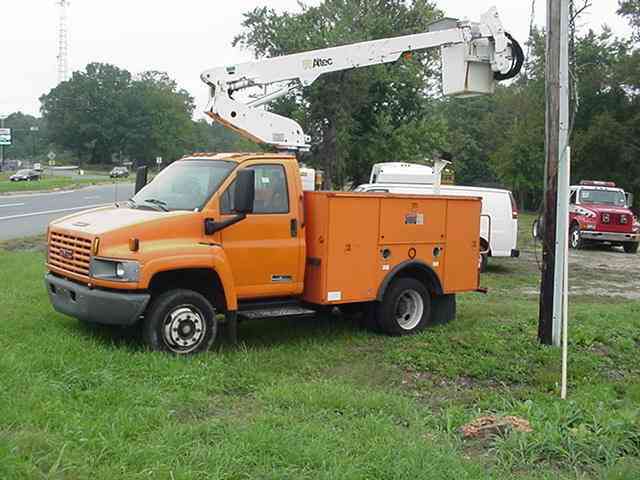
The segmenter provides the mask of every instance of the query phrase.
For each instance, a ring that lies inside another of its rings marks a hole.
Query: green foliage
[[[618,14],[619,14],[627,18],[627,19],[634,30],[634,34],[635,40],[640,41],[640,0],[619,0],[619,7]]]
[[[275,112],[295,118],[312,137],[314,146],[306,161],[324,168],[328,178],[341,187],[348,181],[360,182],[367,178],[372,163],[399,160],[423,160],[445,144],[446,126],[442,119],[429,117],[431,101],[426,93],[435,67],[433,54],[420,53],[392,64],[324,75],[301,93],[293,94],[271,106]],[[301,14],[279,13],[273,9],[261,7],[245,14],[244,30],[233,43],[251,49],[257,57],[280,55],[356,42],[425,31],[427,25],[441,15],[431,2],[423,0],[407,2],[399,0],[325,0],[316,7],[303,6]]]
[[[247,144],[237,134],[210,127],[205,123],[192,121],[194,106],[192,97],[164,72],[149,71],[133,76],[128,72],[112,65],[92,63],[82,72],[75,72],[70,80],[63,82],[41,98],[44,121],[49,125],[48,136],[51,142],[70,150],[81,160],[91,163],[107,163],[127,159],[141,163],[153,162],[156,156],[162,156],[167,161],[171,161],[189,152],[211,146],[214,152],[219,147],[228,147],[232,150],[245,149]]]
[[[124,141],[127,133],[126,119],[127,93],[131,86],[132,79],[130,73],[108,64],[90,63],[84,72],[75,72],[70,80],[61,83],[48,94],[41,97],[43,117],[49,126],[49,134],[52,141],[74,152],[78,158],[87,159],[90,163],[110,162],[112,155],[122,152],[126,146]]]
[[[5,159],[42,159],[46,153],[48,145],[46,141],[47,133],[47,127],[43,119],[19,112],[8,115],[4,122],[4,126],[12,129],[12,146],[4,146],[4,155]],[[37,128],[37,131],[32,130],[33,127]]]

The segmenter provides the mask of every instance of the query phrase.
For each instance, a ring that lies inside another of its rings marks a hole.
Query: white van
[[[481,236],[480,241],[482,251],[487,251],[480,260],[480,269],[484,272],[489,257],[519,257],[519,252],[517,248],[518,212],[514,197],[510,191],[502,189],[446,185],[440,185],[440,195],[463,196],[473,196],[482,198]],[[380,192],[400,194],[415,194],[434,195],[434,186],[431,184],[379,182],[375,183],[364,184],[357,187],[355,191],[364,192]]]

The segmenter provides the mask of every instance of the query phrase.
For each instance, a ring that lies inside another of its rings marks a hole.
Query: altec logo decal
[[[306,70],[312,69],[314,68],[325,67],[333,65],[333,58],[315,58],[311,59],[303,60],[303,68]]]

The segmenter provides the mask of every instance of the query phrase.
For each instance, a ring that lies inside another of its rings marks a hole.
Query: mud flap
[[[456,299],[455,294],[449,294],[445,295],[439,295],[432,297],[432,301],[431,305],[432,311],[431,313],[432,317],[430,323],[434,325],[439,324],[445,324],[453,320],[456,315]]]
[[[222,337],[226,339],[228,343],[235,346],[238,342],[238,337],[237,328],[238,322],[237,315],[237,311],[227,311],[225,315],[225,322],[220,325],[222,332]]]

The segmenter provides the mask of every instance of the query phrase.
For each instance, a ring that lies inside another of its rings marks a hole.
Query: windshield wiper
[[[137,203],[132,199],[134,198],[131,198],[127,200],[127,204],[129,207],[134,209],[138,207]]]
[[[144,199],[144,202],[149,203],[150,203],[159,207],[162,211],[166,212],[170,211],[169,210],[167,206],[167,203],[163,201],[158,199],[151,198],[149,199]]]

